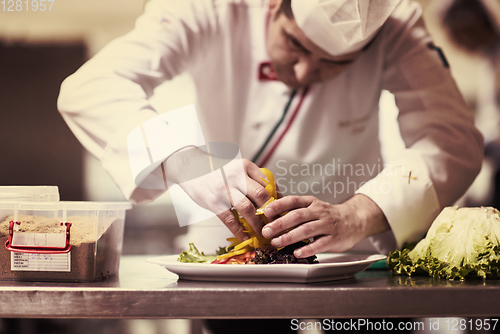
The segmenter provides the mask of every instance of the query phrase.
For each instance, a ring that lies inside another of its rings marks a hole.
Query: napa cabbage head
[[[451,279],[463,279],[469,277],[500,278],[500,212],[494,208],[468,208],[446,207],[438,216],[432,224],[425,238],[420,241],[413,249],[406,248],[401,251],[390,252],[387,262],[389,268],[396,274],[417,275],[423,275]]]

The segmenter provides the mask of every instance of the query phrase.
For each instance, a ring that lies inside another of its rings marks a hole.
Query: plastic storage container
[[[0,248],[0,279],[9,279],[33,281],[63,281],[84,282],[101,280],[118,274],[119,264],[122,249],[125,214],[126,210],[131,208],[131,204],[127,202],[117,202],[111,203],[95,202],[0,202],[0,207],[9,206],[14,208],[13,214],[3,218],[0,223],[0,239],[6,246]]]

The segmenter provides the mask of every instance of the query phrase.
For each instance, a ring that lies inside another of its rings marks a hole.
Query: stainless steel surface
[[[145,262],[146,256],[124,256],[121,261],[120,278],[96,283],[56,283],[0,281],[0,317],[59,318],[342,318],[393,317],[440,317],[450,316],[487,317],[500,316],[500,308],[495,306],[500,297],[500,280],[455,282],[424,277],[413,278],[393,276],[386,270],[368,270],[357,275],[354,279],[310,284],[280,283],[206,282],[178,280],[176,275],[157,265]]]

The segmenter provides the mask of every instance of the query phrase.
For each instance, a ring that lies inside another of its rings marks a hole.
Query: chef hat
[[[347,54],[359,50],[369,42],[390,15],[401,0],[292,0],[291,5],[296,23],[310,40],[333,56]]]

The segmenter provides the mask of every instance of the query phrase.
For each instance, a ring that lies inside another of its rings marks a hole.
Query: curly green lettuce
[[[177,261],[185,263],[210,263],[216,259],[218,255],[205,255],[204,252],[199,252],[199,251],[195,246],[193,243],[189,243],[189,245],[190,249],[188,251],[184,251],[180,253],[178,258]]]
[[[447,207],[440,213],[431,226],[425,238],[420,241],[413,249],[405,248],[400,251],[390,252],[387,261],[388,268],[395,274],[418,275],[428,275],[433,277],[450,279],[451,280],[475,277],[486,278],[500,278],[500,211],[494,208],[467,208]]]

